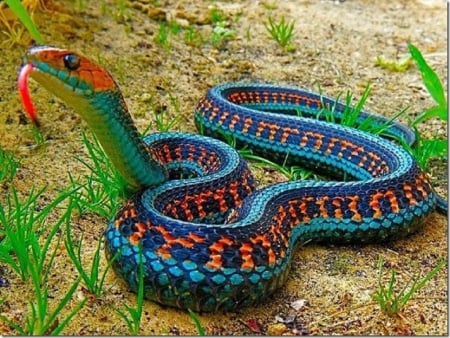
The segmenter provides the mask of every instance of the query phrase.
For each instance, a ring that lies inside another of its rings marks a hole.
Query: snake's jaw
[[[19,74],[19,81],[18,79],[19,90],[24,108],[31,120],[36,126],[40,125],[36,111],[29,92],[28,82],[28,78],[31,77],[50,92],[73,107],[77,107],[77,111],[83,115],[86,110],[87,104],[86,99],[90,96],[88,92],[81,95],[74,95],[74,90],[62,82],[56,80],[54,76],[40,70],[31,63],[28,63],[23,66]]]

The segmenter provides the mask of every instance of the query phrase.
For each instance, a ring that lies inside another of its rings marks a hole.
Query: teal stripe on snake
[[[294,163],[331,176],[333,181],[310,180],[280,183],[256,189],[256,184],[246,163],[236,151],[221,141],[206,136],[184,133],[156,133],[139,139],[118,87],[107,72],[90,60],[70,51],[40,47],[28,52],[20,80],[28,74],[71,105],[85,118],[120,171],[137,192],[127,201],[107,227],[105,233],[106,252],[109,259],[115,258],[113,266],[117,274],[124,278],[133,290],[137,290],[140,245],[143,249],[145,296],[161,304],[197,311],[232,310],[259,303],[272,294],[286,281],[294,248],[307,242],[348,243],[382,242],[407,235],[417,230],[425,218],[436,209],[440,200],[414,159],[408,152],[391,141],[355,129],[315,119],[324,108],[330,107],[338,120],[342,117],[343,104],[300,88],[262,84],[227,84],[211,88],[197,106],[194,115],[196,125],[204,134],[218,138],[234,138],[239,145],[246,145],[256,153],[284,163]],[[394,123],[386,133],[403,139],[410,144],[414,142],[414,133],[400,123]],[[70,78],[79,78],[78,84],[65,81],[61,67],[70,69]],[[387,118],[374,116],[374,124],[383,124]],[[371,114],[362,111],[358,123]],[[345,174],[349,180],[344,182],[336,180]],[[88,75],[95,73],[100,80],[94,80]],[[148,166],[151,175],[145,175]]]

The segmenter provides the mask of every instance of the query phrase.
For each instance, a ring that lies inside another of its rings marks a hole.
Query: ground
[[[192,115],[196,103],[209,87],[219,83],[237,81],[256,81],[296,85],[333,96],[350,91],[357,100],[370,82],[371,94],[364,108],[390,117],[408,107],[408,116],[413,117],[435,104],[423,86],[419,71],[412,65],[404,72],[393,72],[376,65],[377,55],[389,60],[398,60],[408,54],[407,42],[413,42],[447,85],[447,15],[444,1],[407,0],[287,1],[98,1],[66,1],[44,2],[46,8],[37,9],[35,19],[47,43],[75,50],[90,56],[107,67],[119,83],[139,129],[155,130],[155,113],[182,117],[172,130],[195,132]],[[437,212],[427,219],[422,229],[407,238],[388,243],[359,246],[308,245],[296,251],[288,281],[275,295],[258,306],[230,313],[198,314],[207,334],[232,335],[267,334],[353,334],[448,335],[447,268],[443,269],[418,292],[398,315],[386,316],[371,297],[378,288],[378,257],[384,258],[383,284],[387,284],[391,269],[396,269],[399,284],[403,285],[414,277],[423,276],[447,256],[447,218]],[[16,79],[21,57],[30,42],[25,33],[17,44],[12,44],[3,27],[0,90],[0,146],[20,160],[20,167],[14,181],[4,184],[0,194],[2,202],[13,184],[23,197],[34,187],[48,186],[38,205],[42,208],[70,183],[68,172],[77,177],[87,173],[87,169],[76,158],[87,159],[87,152],[82,143],[81,131],[86,129],[85,123],[68,107],[32,83],[32,94],[41,119],[44,143],[37,146],[31,126],[24,117],[17,93]],[[87,294],[81,285],[67,311],[87,295],[90,299],[62,333],[69,335],[126,335],[129,329],[111,308],[135,303],[135,296],[111,271],[107,276],[103,293],[98,297]],[[146,301],[140,334],[196,334],[197,330],[188,313]],[[8,286],[0,287],[1,298],[0,313],[20,323],[28,311],[27,301],[31,296],[29,288],[10,268],[0,265],[1,277],[8,279]],[[57,301],[77,276],[61,241],[49,278],[49,302]],[[78,237],[84,231],[83,253],[88,264],[107,221],[101,216],[90,213],[72,219],[73,236]],[[283,50],[268,34],[265,25],[269,17],[296,22],[290,51]],[[446,164],[431,168],[429,173],[439,190],[445,194]],[[446,125],[436,120],[419,127],[424,135],[446,135]],[[217,14],[232,37],[218,35],[212,40]],[[0,321],[0,334],[14,334],[15,330]],[[262,182],[267,171],[254,169]],[[168,23],[170,32],[164,36],[164,23]]]

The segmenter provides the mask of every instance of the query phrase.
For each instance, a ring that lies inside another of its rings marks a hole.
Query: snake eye
[[[80,63],[80,60],[78,56],[74,54],[68,54],[63,56],[63,59],[65,67],[70,70],[75,70],[79,67]]]

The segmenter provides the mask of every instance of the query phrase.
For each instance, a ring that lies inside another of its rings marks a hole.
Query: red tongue
[[[19,74],[18,81],[19,92],[22,100],[23,105],[26,111],[33,123],[37,126],[39,126],[39,122],[36,114],[34,106],[32,102],[28,87],[28,81],[29,75],[33,69],[33,67],[31,64],[27,64],[23,66]]]

